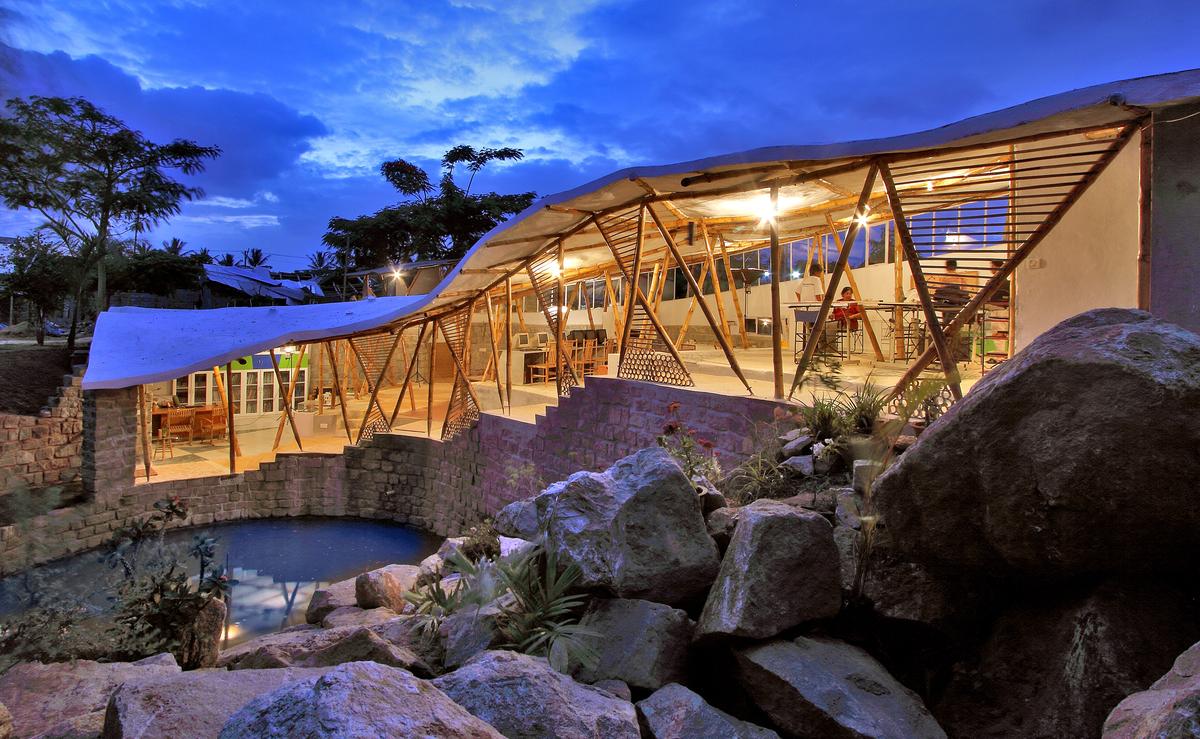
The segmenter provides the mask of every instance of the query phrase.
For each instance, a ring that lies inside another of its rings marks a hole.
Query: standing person
[[[814,262],[810,267],[809,274],[801,280],[796,293],[797,302],[804,303],[811,303],[820,302],[824,293],[822,269],[818,263]]]

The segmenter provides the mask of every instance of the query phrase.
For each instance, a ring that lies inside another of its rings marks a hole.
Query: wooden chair
[[[200,417],[198,422],[201,433],[205,436],[208,443],[213,446],[215,438],[224,438],[227,433],[227,421],[225,413],[218,407],[210,409],[203,417]]]
[[[157,443],[156,442],[153,457],[155,460],[160,459],[166,460],[169,456],[173,459],[173,446],[171,437],[167,432],[166,427],[159,428]]]
[[[577,369],[581,375],[591,375],[596,374],[598,359],[596,339],[586,339],[583,343],[581,360]]]
[[[607,374],[608,370],[608,354],[611,353],[607,342],[593,342],[590,362],[592,374]]]
[[[540,362],[531,363],[528,368],[530,373],[530,382],[541,382],[548,383],[557,378],[558,360],[555,344],[551,344],[547,346],[546,357]]]
[[[165,423],[167,434],[174,439],[182,440],[185,436],[190,444],[194,440],[194,430],[193,425],[194,413],[192,409],[184,408],[178,408],[168,411]]]
[[[587,347],[588,340],[581,341],[577,340],[570,343],[567,354],[569,362],[577,377],[582,377],[585,373],[585,366],[590,354]]]

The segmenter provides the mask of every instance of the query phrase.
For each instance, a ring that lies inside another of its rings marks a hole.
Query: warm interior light
[[[799,271],[793,270],[791,273],[791,279],[799,279],[800,277],[800,273]]]
[[[925,187],[926,191],[933,191],[934,187],[934,184],[932,180],[926,182]]]
[[[552,278],[558,278],[561,273],[557,262],[552,262],[547,265],[546,270],[547,274]]]

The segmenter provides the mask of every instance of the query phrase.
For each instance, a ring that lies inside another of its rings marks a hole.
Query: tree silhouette
[[[241,266],[249,268],[264,268],[269,267],[269,257],[259,248],[252,248],[242,252]]]
[[[537,195],[532,192],[504,195],[493,192],[477,194],[471,192],[475,175],[491,161],[520,161],[524,152],[514,148],[476,148],[460,144],[446,152],[441,161],[441,176],[436,186],[420,166],[402,159],[384,162],[379,169],[381,174],[406,200],[372,214],[352,219],[333,217],[323,240],[352,265],[371,267],[414,259],[455,259],[460,257],[482,236],[508,217],[528,207]],[[455,181],[456,169],[464,167],[470,173],[464,188]]]

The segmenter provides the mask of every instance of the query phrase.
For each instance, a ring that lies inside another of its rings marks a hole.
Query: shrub
[[[464,556],[472,562],[477,562],[483,559],[500,557],[500,543],[491,518],[485,518],[482,522],[469,530],[465,541],[460,549]]]
[[[499,626],[508,641],[503,647],[535,656],[544,656],[555,670],[566,673],[572,662],[594,667],[598,656],[585,639],[600,636],[578,625],[579,614],[588,596],[569,592],[581,575],[579,567],[572,563],[560,573],[556,556],[552,550],[539,551],[520,557],[500,568],[505,584],[514,597],[515,605],[504,608]]]
[[[689,480],[701,475],[713,483],[720,478],[719,452],[715,450],[713,442],[707,439],[698,437],[696,430],[689,427],[683,422],[678,414],[680,406],[679,402],[672,402],[668,406],[661,434],[657,438],[658,445],[668,451],[677,460]]]
[[[836,398],[831,396],[815,397],[811,405],[802,405],[798,412],[804,423],[809,429],[812,437],[817,440],[836,440],[846,433],[846,421],[838,402]]]
[[[863,384],[852,392],[841,396],[835,403],[842,418],[844,427],[850,432],[869,435],[874,433],[876,424],[887,403],[888,392],[875,386],[868,377]]]

